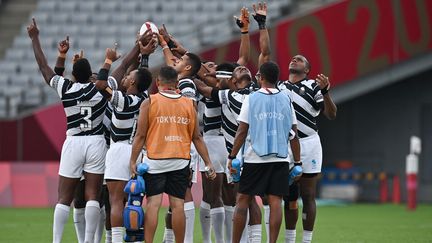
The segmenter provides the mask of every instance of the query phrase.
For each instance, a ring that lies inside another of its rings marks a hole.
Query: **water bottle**
[[[140,163],[137,165],[137,169],[138,175],[142,176],[142,175],[148,171],[149,167],[150,166],[146,163]]]
[[[145,182],[143,176],[149,169],[149,165],[146,163],[139,163],[137,166],[137,171],[138,175],[137,176],[137,180],[141,185],[143,189],[144,193],[146,191],[145,188]]]
[[[303,173],[302,167],[299,165],[295,165],[292,169],[289,174],[289,185],[292,185],[295,179]]]
[[[233,160],[232,161],[232,168],[236,169],[236,173],[231,175],[234,183],[235,181],[235,183],[240,181],[240,174],[241,168],[241,164],[240,160],[236,159],[235,159]]]

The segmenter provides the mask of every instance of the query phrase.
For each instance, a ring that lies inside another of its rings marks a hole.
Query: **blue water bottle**
[[[241,162],[239,159],[236,159],[232,160],[232,166],[235,170],[236,168],[236,173],[234,174],[232,174],[233,182],[237,183],[238,182],[240,181]]]
[[[289,185],[292,185],[296,178],[296,177],[300,176],[303,172],[302,167],[299,165],[295,165],[291,170],[289,174]]]
[[[146,163],[139,163],[137,166],[137,174],[138,172],[137,179],[138,181],[142,186],[144,189],[144,193],[145,191],[145,184],[143,176],[149,169],[149,165]]]

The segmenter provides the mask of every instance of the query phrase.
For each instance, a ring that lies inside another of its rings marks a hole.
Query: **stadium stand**
[[[66,64],[66,75],[71,68],[71,55],[83,48],[85,56],[91,61],[92,68],[97,68],[103,60],[105,48],[113,46],[114,42],[118,42],[121,53],[125,53],[134,43],[135,34],[144,21],[151,21],[160,27],[164,22],[172,34],[191,51],[198,51],[204,48],[228,41],[238,34],[233,18],[242,6],[249,6],[256,1],[234,1],[228,0],[211,2],[203,0],[160,1],[156,0],[145,1],[133,0],[122,2],[114,0],[90,0],[86,1],[78,0],[73,1],[59,0],[41,0],[36,2],[34,10],[24,14],[25,20],[20,22],[20,32],[15,35],[10,48],[6,48],[3,58],[0,53],[0,118],[13,118],[22,113],[31,110],[36,107],[47,105],[58,101],[58,97],[53,90],[45,86],[37,67],[26,31],[26,27],[33,15],[39,24],[41,42],[50,65],[54,65],[57,54],[57,43],[69,34],[71,42],[71,49]],[[274,0],[269,2],[269,8],[271,13],[270,24],[288,13],[293,0]],[[158,50],[150,61],[150,65],[155,66],[162,62],[162,53]],[[258,28],[254,25],[252,31]]]

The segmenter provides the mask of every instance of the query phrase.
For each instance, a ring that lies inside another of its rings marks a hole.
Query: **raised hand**
[[[166,43],[168,43],[171,39],[171,38],[164,24],[162,26],[164,27],[160,28],[159,29],[159,34],[162,36]]]
[[[116,42],[114,45],[114,48],[108,48],[106,49],[106,53],[105,58],[112,61],[113,62],[114,62],[120,58],[121,56],[121,55],[117,53],[117,49],[118,45]]]
[[[148,44],[148,43],[153,37],[153,33],[151,29],[147,29],[144,33],[145,34],[139,35],[139,32],[138,35],[138,41],[140,41],[144,46]]]
[[[39,30],[36,23],[35,18],[32,18],[32,23],[27,27],[27,31],[29,36],[32,40],[37,37],[38,37],[39,33]]]
[[[330,85],[329,78],[322,74],[319,74],[315,80],[316,80],[316,82],[320,88],[321,90],[328,91],[330,89]]]
[[[68,51],[70,47],[69,42],[69,36],[66,36],[66,39],[59,42],[58,47],[58,49],[59,53],[64,54],[66,54]]]
[[[73,65],[78,59],[80,59],[84,57],[84,51],[82,50],[80,50],[80,53],[77,53],[73,55],[72,61]]]
[[[236,24],[238,25],[242,32],[247,32],[249,29],[249,23],[250,25],[249,16],[249,12],[247,8],[243,7],[240,12],[240,17],[234,16],[235,21],[236,19]]]
[[[254,12],[253,17],[257,22],[259,26],[259,29],[264,29],[266,28],[265,23],[266,25],[267,8],[267,4],[265,3],[260,2],[259,1],[258,6],[255,4],[253,4],[253,8]]]
[[[151,39],[145,46],[139,40],[140,53],[143,55],[149,55],[154,52],[157,46],[157,43],[155,39]]]
[[[187,51],[182,44],[172,37],[170,37],[175,46],[176,47],[171,48],[171,51],[177,56],[181,56],[187,53]]]

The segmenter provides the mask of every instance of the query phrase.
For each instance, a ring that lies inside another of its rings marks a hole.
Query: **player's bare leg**
[[[233,225],[233,235],[232,242],[235,243],[239,243],[244,229],[245,227],[248,213],[248,209],[251,201],[252,200],[252,196],[240,193],[238,193],[237,202],[233,219],[234,224]]]
[[[298,219],[298,205],[297,201],[299,194],[299,185],[297,181],[290,186],[290,190],[289,195],[290,196],[284,197],[284,207],[285,229],[285,242],[288,243],[295,243],[296,239],[296,226]]]
[[[315,200],[316,190],[317,178],[317,174],[304,174],[300,180],[300,194],[302,199],[303,205],[302,220],[303,218],[303,242],[311,242],[313,229],[316,216],[316,204]]]
[[[78,242],[81,243],[85,242],[84,241],[85,235],[85,210],[86,202],[84,197],[85,185],[85,180],[80,180],[76,188],[74,197],[73,201],[74,207],[73,212],[73,216],[74,224]]]
[[[270,213],[270,209],[268,201],[268,196],[266,195],[262,197],[261,198],[263,205],[264,217],[264,221],[266,232],[266,243],[270,242],[269,241],[270,232],[269,228],[270,224],[269,221]]]
[[[158,222],[158,215],[161,203],[162,203],[162,194],[158,194],[153,196],[147,197],[145,220],[144,234],[145,240],[146,243],[152,243],[157,226]]]
[[[269,204],[270,208],[270,237],[269,242],[271,243],[275,243],[277,240],[282,220],[282,213],[281,204],[282,196],[268,195]]]
[[[79,181],[79,178],[70,178],[59,176],[58,195],[58,203],[57,203],[54,211],[53,234],[53,243],[61,242],[62,237],[63,233],[64,227],[69,217],[70,206],[74,196],[75,189]]]
[[[224,205],[222,201],[222,187],[223,185],[224,173],[217,173],[216,178],[212,181],[208,179],[205,175],[202,175],[203,189],[203,195],[205,192],[207,201],[206,203],[210,204],[210,216],[211,224],[213,228],[215,234],[215,238],[216,242],[224,242],[224,232],[225,212]]]
[[[123,214],[125,193],[123,191],[126,184],[126,181],[111,180],[107,180],[107,185],[108,189],[111,208],[110,215],[112,235],[112,242],[123,242],[123,232],[124,234],[123,225]]]
[[[184,200],[173,196],[169,196],[170,208],[171,206],[172,212],[172,227],[174,232],[175,238],[175,242],[178,243],[182,243],[184,242],[185,232],[185,223],[184,204]]]

